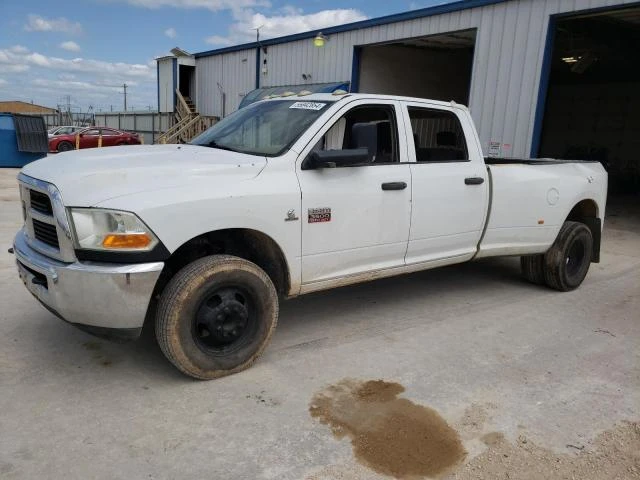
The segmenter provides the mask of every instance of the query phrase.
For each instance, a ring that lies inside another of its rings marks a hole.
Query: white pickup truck
[[[468,109],[460,105],[414,98],[359,94],[303,94],[264,100],[231,114],[188,144],[125,147],[68,152],[27,165],[18,176],[25,224],[13,242],[19,273],[28,290],[53,314],[91,333],[111,338],[137,339],[146,318],[155,323],[157,339],[167,358],[184,374],[207,380],[246,369],[263,352],[276,326],[280,298],[492,256],[518,255],[526,279],[564,292],[580,286],[592,262],[598,262],[608,176],[598,162],[485,158]]]

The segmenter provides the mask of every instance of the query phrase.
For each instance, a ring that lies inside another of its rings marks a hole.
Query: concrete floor
[[[119,345],[97,340],[56,319],[33,300],[16,275],[13,257],[5,252],[22,221],[14,181],[17,170],[0,169],[0,334],[0,478],[37,478],[128,479],[140,478],[219,479],[383,478],[354,461],[348,440],[339,441],[308,414],[309,401],[315,392],[346,377],[368,380],[381,378],[405,385],[407,398],[437,410],[452,426],[459,427],[470,459],[485,448],[478,438],[485,432],[500,431],[511,441],[523,435],[552,451],[568,453],[567,444],[586,445],[597,434],[625,420],[640,419],[640,202],[634,198],[635,207],[613,205],[605,227],[602,262],[594,265],[581,288],[572,293],[560,293],[526,284],[520,279],[518,259],[495,259],[400,277],[303,297],[283,304],[279,326],[265,355],[248,371],[215,381],[201,382],[182,376],[165,360],[148,331],[138,343]]]

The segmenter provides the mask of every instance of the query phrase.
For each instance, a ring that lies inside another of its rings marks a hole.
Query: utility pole
[[[127,109],[127,85],[125,82],[123,85],[124,104],[124,110],[126,113]]]
[[[265,25],[261,25],[253,28],[252,29],[256,30],[256,68],[255,87],[256,89],[260,88],[260,73],[261,67],[260,54],[261,50],[260,41],[260,29]]]

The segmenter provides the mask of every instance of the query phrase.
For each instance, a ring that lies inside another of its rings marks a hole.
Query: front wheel
[[[549,287],[561,291],[570,291],[580,286],[586,276],[592,259],[593,241],[590,229],[583,223],[568,221],[563,224],[554,243],[544,256],[544,276],[545,282]]]
[[[276,290],[271,280],[265,272],[255,264],[241,258],[225,255],[213,255],[196,260],[179,271],[168,284],[161,297],[156,318],[156,336],[163,353],[178,369],[187,375],[200,379],[212,379],[238,372],[247,368],[259,357],[266,347],[276,326],[279,306]]]

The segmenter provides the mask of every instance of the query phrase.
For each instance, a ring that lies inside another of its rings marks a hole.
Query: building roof
[[[232,52],[280,44],[287,43],[299,40],[314,38],[317,34],[321,32],[325,35],[330,35],[350,31],[405,21],[480,7],[507,2],[512,0],[459,0],[453,2],[391,15],[330,27],[305,32],[286,36],[263,40],[258,43],[254,42],[200,52],[193,55],[197,58],[211,56]]]
[[[178,57],[182,56],[187,57],[192,57],[193,55],[178,47],[174,47],[170,52],[175,56]]]
[[[59,110],[52,108],[22,101],[11,100],[9,101],[0,101],[0,112],[15,113],[31,113],[50,114],[57,113]]]

